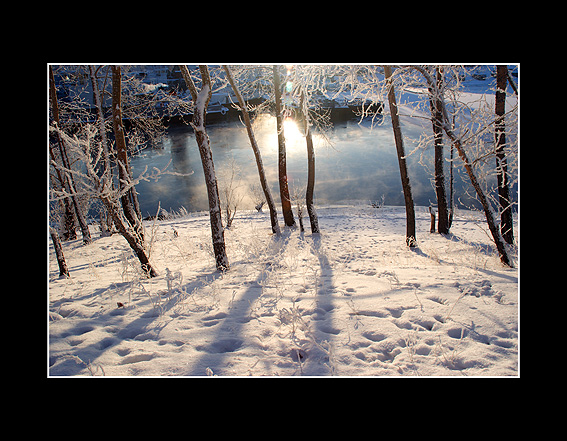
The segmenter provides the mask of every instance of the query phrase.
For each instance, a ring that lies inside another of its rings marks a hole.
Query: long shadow
[[[252,319],[251,315],[253,304],[262,294],[262,284],[269,276],[275,264],[274,260],[283,253],[289,242],[290,235],[282,232],[282,236],[273,239],[275,247],[270,247],[270,257],[256,278],[239,298],[233,301],[227,313],[220,313],[214,318],[220,318],[221,322],[215,325],[215,329],[207,343],[195,347],[203,354],[193,363],[192,369],[183,374],[189,376],[202,376],[207,375],[207,370],[211,369],[215,375],[229,375],[225,370],[225,365],[231,354],[239,350],[247,342],[243,331],[246,324]]]
[[[325,347],[320,344],[326,341],[332,344],[334,336],[339,334],[340,330],[332,325],[332,311],[335,307],[333,303],[333,270],[323,245],[323,236],[320,234],[312,234],[312,252],[319,259],[320,274],[316,283],[317,295],[315,300],[316,306],[316,314],[313,315],[316,341],[317,347],[311,349],[313,353],[308,356],[313,359],[303,367],[303,374],[308,375],[322,375],[321,363],[326,363],[328,370],[328,374],[335,374],[332,362],[329,358],[329,354],[330,346]],[[318,357],[318,363],[313,358]]]
[[[160,331],[166,324],[159,327],[152,324],[157,320],[163,318],[168,311],[176,305],[195,289],[209,283],[223,275],[216,270],[197,277],[191,282],[187,284],[180,290],[176,290],[169,299],[160,298],[160,304],[156,305],[159,294],[155,293],[151,294],[152,298],[143,298],[135,302],[136,308],[148,307],[151,303],[153,307],[123,327],[114,336],[106,337],[87,346],[73,350],[68,354],[54,355],[50,353],[49,363],[50,369],[50,375],[59,376],[67,376],[78,375],[84,372],[87,362],[95,366],[98,358],[124,340],[131,340],[158,339]],[[115,321],[112,317],[127,315],[131,309],[117,308],[106,313],[81,320],[77,320],[73,327],[58,336],[50,336],[50,344],[53,339],[72,337],[77,337],[110,324]],[[64,362],[53,369],[51,368],[59,358],[65,358]],[[116,285],[127,286],[130,282],[123,282]],[[99,294],[98,289],[91,297]],[[153,335],[147,335],[150,331]]]

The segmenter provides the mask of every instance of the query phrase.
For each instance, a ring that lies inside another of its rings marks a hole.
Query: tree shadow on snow
[[[281,237],[273,236],[272,241],[263,257],[259,274],[254,281],[248,281],[249,287],[236,299],[232,299],[227,313],[221,312],[210,317],[211,320],[219,320],[214,329],[204,344],[195,346],[195,349],[201,353],[200,357],[192,363],[192,368],[183,374],[187,376],[203,376],[212,373],[218,375],[229,375],[226,371],[229,356],[247,344],[244,329],[245,325],[253,319],[252,315],[253,305],[262,295],[262,287],[264,282],[277,267],[277,258],[282,255],[289,243],[291,235],[289,231],[283,230]]]
[[[333,303],[333,295],[335,288],[333,280],[334,276],[333,269],[328,257],[326,248],[324,245],[324,237],[321,233],[311,234],[312,243],[311,246],[312,253],[318,258],[320,274],[316,279],[316,297],[315,301],[316,307],[313,317],[315,344],[307,355],[307,360],[302,370],[304,375],[333,375],[336,373],[331,358],[331,348],[333,337],[340,333],[340,329],[333,327],[333,315],[331,312],[335,307]]]
[[[121,342],[129,340],[159,340],[159,335],[161,331],[173,318],[157,326],[153,323],[158,319],[163,320],[167,312],[192,293],[195,289],[211,283],[218,278],[223,276],[221,272],[215,270],[204,274],[200,275],[180,289],[175,289],[165,297],[163,291],[152,293],[140,290],[136,295],[140,298],[132,302],[132,305],[120,306],[105,313],[77,321],[74,326],[57,336],[49,334],[50,344],[59,339],[68,339],[79,341],[82,335],[92,331],[112,325],[117,321],[112,317],[125,316],[131,312],[135,315],[138,308],[146,308],[151,305],[152,307],[132,321],[123,326],[114,334],[96,341],[88,346],[73,348],[64,354],[55,354],[49,353],[49,375],[54,376],[66,376],[83,375],[89,366],[96,367],[98,358]],[[122,282],[120,283],[112,283],[108,288],[100,289],[88,295],[89,298],[100,294],[107,289],[126,288],[130,286],[132,282]]]

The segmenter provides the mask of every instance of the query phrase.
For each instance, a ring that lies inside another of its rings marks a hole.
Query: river
[[[404,205],[404,201],[392,129],[389,117],[384,118],[383,124],[372,127],[369,120],[360,121],[354,115],[350,119],[335,121],[333,127],[324,133],[315,129],[313,136],[316,160],[315,204],[367,203],[380,200],[383,194],[385,205]],[[164,175],[156,182],[140,182],[136,187],[143,216],[155,214],[159,202],[166,211],[177,210],[183,206],[188,211],[208,210],[207,195],[199,153],[194,134],[190,126],[175,126],[169,128],[160,148],[148,149],[130,159],[135,177],[147,166],[162,168],[171,160],[168,170],[186,175]],[[206,125],[220,188],[227,185],[234,169],[233,186],[242,199],[240,209],[252,209],[254,205],[252,186],[259,186],[257,168],[244,125],[237,118]],[[303,199],[307,179],[307,159],[305,138],[301,134],[294,120],[288,119],[283,126],[286,139],[288,179],[291,191],[299,193]],[[277,137],[275,116],[260,114],[254,122],[254,131],[261,153],[269,182],[281,216],[277,175]],[[433,184],[433,148],[421,154],[419,150],[407,158],[414,202],[418,207],[437,203]],[[402,123],[406,155],[416,148],[416,143],[424,129],[423,122],[413,123],[408,117]],[[455,202],[459,199],[467,205],[472,203],[466,192],[473,193],[463,171],[455,169]],[[449,177],[449,161],[445,161],[447,189]]]

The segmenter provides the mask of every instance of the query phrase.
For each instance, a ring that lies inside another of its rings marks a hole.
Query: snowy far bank
[[[80,239],[62,244],[72,278],[60,279],[51,241],[49,245],[49,376],[71,375],[146,376],[182,375],[359,376],[405,375],[412,376],[482,375],[518,376],[518,269],[504,268],[486,232],[483,214],[458,209],[449,237],[429,233],[429,214],[424,207],[416,207],[418,249],[411,250],[405,246],[405,208],[359,206],[317,207],[322,235],[301,234],[298,229],[285,229],[281,237],[272,236],[268,213],[240,212],[225,236],[231,269],[224,274],[217,272],[211,247],[208,213],[194,214],[181,218],[156,222],[144,222],[151,261],[161,274],[155,279],[144,279],[137,260],[122,236],[100,237],[92,226],[93,244],[83,247]]]

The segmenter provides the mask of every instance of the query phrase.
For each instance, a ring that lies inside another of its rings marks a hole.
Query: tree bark
[[[121,66],[112,66],[112,101],[113,125],[117,155],[118,169],[120,185],[119,186],[121,194],[131,182],[130,169],[122,117],[121,90]],[[142,218],[139,206],[135,187],[131,186],[121,197],[122,207],[127,220],[141,238],[143,244]]]
[[[239,103],[251,146],[254,153],[258,170],[261,186],[269,208],[272,230],[272,232],[278,235],[280,234],[280,229],[277,216],[277,212],[275,204],[269,188],[260,151],[255,138],[246,104],[234,79],[230,69],[226,64],[223,67],[230,83]]]
[[[388,98],[392,124],[394,135],[400,172],[405,202],[406,212],[406,242],[407,246],[412,247],[416,246],[415,216],[414,205],[406,162],[405,159],[405,154],[397,104],[392,79],[391,80],[392,72],[391,66],[384,66],[385,77],[387,81]]]
[[[206,65],[199,65],[203,86],[198,93],[185,64],[179,67],[192,96],[194,105],[193,114],[191,125],[193,128],[200,153],[208,196],[211,229],[213,246],[217,269],[223,271],[229,269],[229,262],[226,253],[219,192],[209,139],[205,126],[206,114],[207,107],[211,97],[211,82],[208,69]]]
[[[70,277],[66,262],[64,256],[60,240],[56,230],[49,226],[50,234],[54,247],[59,268],[60,272],[59,277],[69,278]]]
[[[284,134],[281,98],[281,92],[280,77],[277,65],[273,65],[273,77],[275,96],[276,115],[278,142],[278,168],[280,195],[284,220],[286,226],[295,226],[295,222],[293,214],[289,192],[287,176],[285,138]]]
[[[318,219],[314,205],[315,164],[315,157],[313,144],[309,121],[308,109],[305,100],[305,94],[303,90],[301,93],[300,108],[302,109],[303,117],[304,132],[306,137],[308,168],[308,177],[306,193],[306,205],[310,220],[311,230],[312,234],[320,233],[318,222]]]
[[[435,164],[435,185],[438,208],[438,232],[441,234],[449,234],[449,228],[447,201],[445,189],[444,162],[443,149],[443,141],[442,116],[441,104],[439,95],[442,87],[442,70],[436,67],[436,90],[429,86],[430,100],[429,98],[434,136],[435,154],[434,162]]]
[[[112,201],[108,195],[110,193],[103,190],[100,197],[119,232],[127,241],[139,260],[143,270],[150,278],[159,275],[150,263],[144,247],[144,241],[142,219],[134,186],[131,186],[121,198],[122,209],[128,223],[120,216],[117,204]],[[117,158],[121,193],[131,182],[130,170],[123,124],[122,119],[121,88],[121,66],[112,66],[112,102],[113,124],[117,154]]]
[[[504,117],[505,113],[506,93],[508,70],[506,65],[497,65],[497,86],[495,100],[495,112],[497,119],[495,126],[496,160],[497,172],[497,179],[501,220],[500,228],[503,239],[510,244],[514,243],[513,226],[513,221],[508,181],[507,166],[507,162],[505,154],[506,140],[505,130],[506,130]]]

